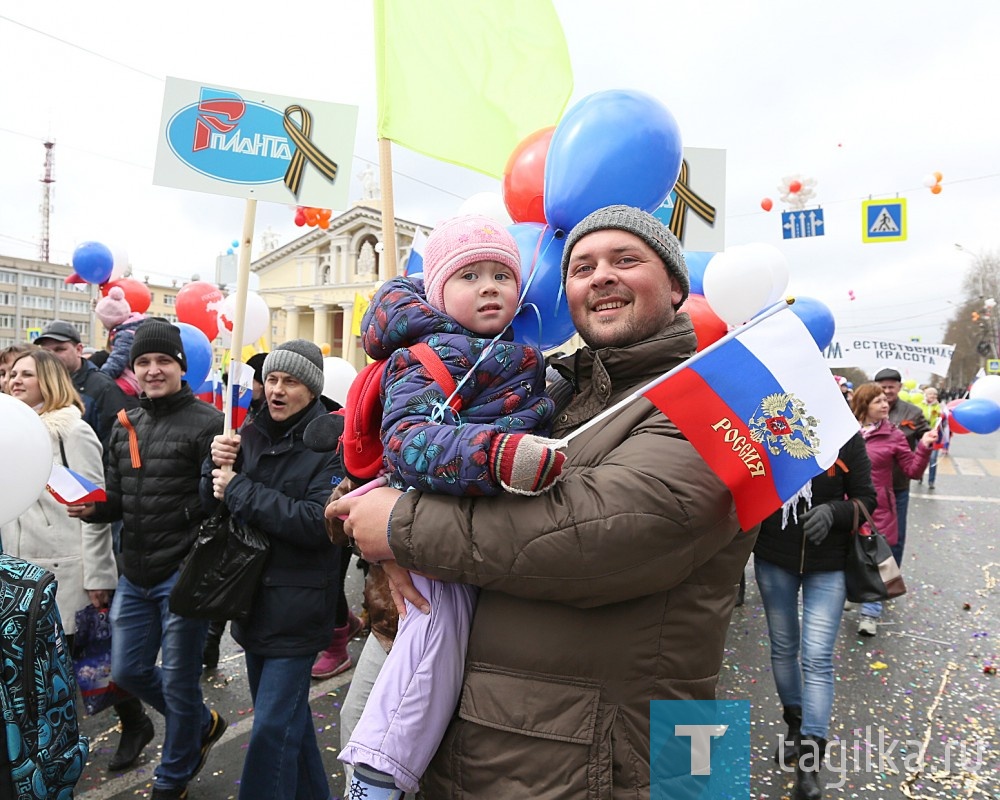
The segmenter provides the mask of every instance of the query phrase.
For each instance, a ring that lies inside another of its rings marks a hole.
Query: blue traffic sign
[[[823,209],[815,209],[788,211],[782,213],[782,230],[784,239],[791,239],[825,235]]]
[[[874,200],[863,201],[862,208],[862,240],[866,243],[890,241],[905,241],[907,237],[906,204],[906,198]]]

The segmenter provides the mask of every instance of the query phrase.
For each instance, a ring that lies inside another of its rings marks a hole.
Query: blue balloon
[[[551,227],[534,222],[513,224],[507,228],[517,242],[522,266],[522,292],[521,309],[514,319],[511,326],[516,341],[536,347],[543,351],[553,349],[570,339],[576,331],[571,319],[565,294],[562,290],[561,260],[565,243],[564,237],[557,237]]]
[[[114,257],[110,249],[105,245],[98,242],[91,241],[82,243],[75,248],[72,258],[72,262],[75,272],[88,283],[100,285],[108,281],[111,275],[114,264]]]
[[[175,322],[174,325],[179,329],[187,363],[187,369],[182,376],[192,388],[201,387],[204,383],[211,370],[213,359],[212,346],[205,333],[191,324],[182,322]]]
[[[988,434],[1000,429],[1000,404],[987,398],[970,398],[956,405],[951,412],[957,422],[973,433]]]
[[[689,272],[690,284],[690,293],[704,295],[703,286],[703,281],[705,270],[709,262],[716,254],[715,252],[692,251],[684,251],[683,256]]]
[[[653,212],[662,204],[675,184],[681,168],[682,146],[679,128],[671,112],[656,98],[638,91],[610,90],[588,95],[567,112],[554,131],[546,157],[543,196],[546,221],[555,229],[567,232],[592,211],[609,205],[624,204]]]
[[[790,309],[802,320],[820,350],[824,350],[829,346],[833,339],[836,327],[834,316],[828,307],[817,299],[796,295],[795,300]]]

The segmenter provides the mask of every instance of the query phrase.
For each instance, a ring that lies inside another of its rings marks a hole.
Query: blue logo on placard
[[[699,798],[703,800],[750,800],[750,701],[725,701],[651,701],[650,707],[651,756],[650,761],[650,800],[672,800],[676,798]]]
[[[166,126],[167,141],[174,154],[189,167],[211,178],[236,184],[260,184],[274,182],[284,178],[296,146],[290,142],[283,123],[285,113],[262,104],[243,100],[237,93],[202,86],[199,102],[185,107],[175,113]]]

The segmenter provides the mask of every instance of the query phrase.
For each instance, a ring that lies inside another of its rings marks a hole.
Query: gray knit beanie
[[[265,382],[269,373],[276,371],[287,373],[300,381],[317,397],[322,396],[325,380],[323,369],[323,357],[320,348],[312,342],[302,339],[294,339],[280,345],[268,354],[263,364],[262,373]]]
[[[664,263],[668,272],[678,280],[683,296],[677,307],[687,299],[690,291],[690,279],[679,241],[669,228],[653,215],[638,208],[622,205],[613,205],[596,210],[579,222],[567,236],[562,259],[562,280],[565,285],[568,265],[573,247],[583,236],[600,230],[615,229],[628,232],[640,238],[654,250]]]

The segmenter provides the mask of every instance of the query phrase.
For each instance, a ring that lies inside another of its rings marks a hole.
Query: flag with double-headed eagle
[[[642,393],[672,420],[733,494],[741,527],[748,530],[793,498],[810,480],[834,464],[840,448],[859,428],[806,325],[788,307],[759,322],[733,332],[717,348],[706,350],[663,381]]]

